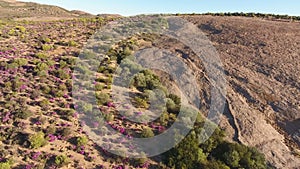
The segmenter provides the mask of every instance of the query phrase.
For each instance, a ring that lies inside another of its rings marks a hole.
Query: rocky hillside
[[[300,94],[300,79],[297,73],[300,69],[299,57],[300,55],[300,22],[281,22],[257,19],[238,17],[186,16],[184,18],[196,24],[209,38],[218,51],[222,60],[228,81],[227,96],[227,106],[224,113],[224,119],[220,125],[230,134],[232,139],[241,143],[257,147],[266,155],[268,160],[278,168],[291,168],[300,166],[299,156],[300,134],[300,104],[299,100]]]
[[[300,69],[299,57],[300,22],[290,22],[286,20],[280,21],[275,21],[259,18],[212,16],[195,16],[183,16],[183,18],[197,25],[211,41],[218,51],[223,64],[228,84],[227,89],[226,104],[223,117],[219,125],[227,132],[227,139],[247,145],[256,147],[263,152],[270,163],[276,168],[298,168],[300,165],[299,151],[300,141],[300,104],[299,100],[300,92],[300,80],[297,73]],[[193,51],[191,51],[178,42],[163,38],[153,44],[153,45],[162,49],[167,49],[175,53],[182,58],[187,58],[185,62],[195,73],[198,79],[200,94],[203,99],[200,103],[203,103],[202,107],[207,107],[210,103],[210,88],[212,85],[204,68],[198,57],[193,55]]]

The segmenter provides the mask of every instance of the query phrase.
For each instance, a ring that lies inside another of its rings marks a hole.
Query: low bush
[[[137,107],[142,108],[148,108],[149,106],[149,104],[148,104],[146,99],[145,98],[141,98],[136,96],[135,98],[134,96],[134,100],[135,102]]]
[[[61,68],[65,68],[67,66],[67,62],[66,62],[62,60],[61,59],[59,63],[60,67]]]
[[[76,145],[80,147],[81,146],[85,146],[88,142],[88,138],[85,136],[80,136],[82,137],[78,137],[76,141]]]
[[[13,62],[15,63],[20,67],[24,66],[28,64],[28,60],[24,58],[17,58],[16,60],[15,58]]]
[[[46,145],[47,144],[47,140],[45,138],[45,134],[41,131],[39,132],[37,132],[37,133],[30,136],[29,135],[30,148],[36,149]]]
[[[15,36],[16,34],[16,30],[14,29],[10,29],[8,33],[9,36]]]
[[[47,129],[45,131],[46,136],[47,135],[51,134],[54,135],[55,134],[57,130],[55,126],[51,126],[47,127]]]
[[[23,108],[21,109],[16,112],[16,117],[19,118],[23,119],[27,119],[33,115],[33,114],[34,113],[29,110],[25,108]]]
[[[77,43],[73,40],[72,40],[68,42],[68,46],[73,46],[71,47],[77,46]]]
[[[103,84],[99,83],[96,83],[95,86],[95,91],[100,91],[104,88]]]
[[[49,107],[50,103],[48,99],[44,99],[39,102],[39,106],[43,109],[47,109]]]
[[[0,163],[0,169],[11,169],[13,164],[13,161],[11,160],[6,160],[1,162]]]
[[[64,137],[70,137],[72,134],[73,133],[71,129],[69,128],[63,128],[60,133],[62,133],[60,134]]]
[[[39,62],[34,69],[35,72],[37,73],[42,71],[46,71],[49,70],[49,66],[45,63],[43,62]]]
[[[35,56],[40,59],[47,59],[49,56],[47,54],[43,53],[36,53]]]
[[[56,73],[60,79],[61,77],[62,80],[66,80],[71,78],[70,74],[67,72],[65,72],[67,71],[63,69],[59,69]]]
[[[55,164],[59,167],[62,167],[66,165],[70,162],[70,159],[65,155],[59,155],[55,157],[55,162],[54,160]]]
[[[26,32],[26,28],[22,26],[16,26],[16,30],[20,31],[20,33],[25,33]]]
[[[41,47],[43,51],[48,51],[52,49],[53,49],[53,45],[43,44],[45,45],[41,45],[43,46]]]
[[[110,113],[106,114],[104,114],[104,119],[108,122],[112,122],[114,119],[114,115]]]
[[[147,138],[155,136],[154,135],[154,134],[151,128],[147,127],[143,127],[145,128],[143,129],[141,135],[143,138]]]
[[[160,86],[161,84],[159,78],[149,70],[144,70],[134,76],[132,83],[133,86],[137,88],[137,89],[141,91],[148,90],[152,90]]]
[[[109,103],[110,97],[108,94],[104,93],[96,93],[96,96],[98,105],[103,105],[107,103],[108,101]]]

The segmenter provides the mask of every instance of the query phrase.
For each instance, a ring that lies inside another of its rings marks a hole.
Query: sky
[[[64,8],[70,10],[80,10],[94,14],[120,14],[124,16],[131,16],[139,14],[169,13],[195,13],[218,12],[247,12],[281,14],[285,14],[297,16],[300,16],[300,0],[19,0],[22,1],[27,1],[36,2],[44,4],[56,5]]]

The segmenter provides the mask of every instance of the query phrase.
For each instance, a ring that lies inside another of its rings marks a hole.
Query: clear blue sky
[[[54,5],[60,6],[69,10],[73,10],[76,9],[84,11],[95,14],[109,13],[112,14],[120,14],[126,16],[140,14],[163,13],[194,13],[217,12],[258,12],[263,13],[284,14],[300,16],[300,0],[22,0],[24,1],[28,1]]]

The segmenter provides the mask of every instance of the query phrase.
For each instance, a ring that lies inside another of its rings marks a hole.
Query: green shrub
[[[225,152],[231,153],[228,149],[224,149],[222,145],[226,144],[224,145],[231,144],[223,140],[224,136],[224,132],[219,129],[220,128],[216,128],[215,129],[216,125],[212,123],[208,125],[204,131],[202,127],[204,123],[200,125],[196,124],[194,129],[185,137],[184,137],[179,134],[175,134],[173,139],[177,139],[184,138],[181,142],[169,151],[164,154],[164,163],[171,167],[178,169],[185,168],[193,169],[206,168],[226,169],[233,168],[258,168],[260,167],[247,167],[240,165],[240,163],[238,167],[232,167],[237,165],[237,161],[240,158],[236,156],[236,153],[231,154],[232,157],[225,156],[228,157],[228,161],[224,160],[224,156],[223,156]],[[210,130],[214,130],[213,134],[203,143],[199,142],[199,139],[203,137],[207,133],[202,133]],[[235,151],[238,152],[236,148]]]
[[[16,34],[16,33],[15,29],[10,29],[8,33],[8,35],[13,36],[17,35]]]
[[[125,47],[123,51],[123,55],[128,56],[129,56],[133,53],[132,50],[131,51],[129,47]]]
[[[47,54],[43,53],[37,53],[34,55],[40,59],[47,59],[49,56]]]
[[[33,115],[33,112],[29,111],[31,110],[25,109],[20,109],[22,110],[18,110],[16,113],[16,117],[23,119],[27,119]]]
[[[60,63],[60,68],[64,68],[68,65],[67,64],[65,61],[61,60],[60,59],[59,65]]]
[[[64,137],[70,137],[71,134],[72,136],[72,130],[69,128],[65,128],[61,131],[61,135]]]
[[[57,63],[53,60],[48,59],[46,62],[48,66],[53,66]]]
[[[104,114],[104,119],[108,122],[112,122],[114,119],[114,115],[110,113],[106,114]]]
[[[5,88],[10,89],[12,87],[12,83],[9,81],[8,81],[4,83]]]
[[[62,109],[61,108],[60,113],[65,119],[70,121],[70,119],[71,121],[75,112],[75,110],[73,109]]]
[[[47,85],[43,85],[41,88],[42,92],[45,94],[49,94],[51,92],[51,88]]]
[[[77,141],[76,144],[78,146],[85,146],[88,142],[88,138],[85,136],[81,136],[83,137],[78,137],[76,141]]]
[[[72,40],[68,42],[68,46],[73,46],[71,47],[77,46],[77,43],[73,40]]]
[[[149,106],[147,102],[148,101],[144,99],[139,97],[134,97],[134,99],[135,103],[136,101],[137,107],[142,108],[148,108]]]
[[[46,71],[39,71],[38,73],[37,71],[37,76],[39,76],[41,81],[44,81],[47,76],[48,76],[48,72]]]
[[[96,54],[92,52],[85,50],[87,51],[83,51],[80,56],[80,58],[85,59],[89,59],[87,60],[94,59],[96,56]]]
[[[44,44],[43,46],[42,44],[42,50],[44,51],[48,51],[52,49],[53,49],[53,45]]]
[[[40,38],[40,41],[43,43],[50,43],[51,41],[51,39],[47,37],[44,36]]]
[[[107,103],[110,99],[110,96],[106,93],[97,93],[96,96],[98,105],[103,105]]]
[[[20,77],[16,77],[12,82],[12,87],[14,91],[18,91],[17,90],[21,88],[19,87],[21,87],[23,83],[19,78]]]
[[[148,159],[145,153],[143,152],[142,151],[141,156],[143,158],[133,159],[134,162],[133,162],[136,167],[137,167],[144,164]]]
[[[69,65],[74,66],[76,64],[77,58],[73,58],[70,57],[66,58],[66,61]]]
[[[70,75],[67,71],[66,73],[66,70],[62,69],[59,69],[57,72],[58,77],[62,79],[63,80],[71,79],[70,78],[71,76]]]
[[[70,162],[70,159],[65,155],[59,155],[55,157],[55,164],[60,167],[62,167],[66,165]]]
[[[199,143],[195,132],[192,131],[189,135],[184,138],[179,144],[165,154],[165,162],[168,166],[173,167],[177,169],[185,168],[192,169],[198,169],[198,165],[203,162],[205,162],[207,157],[206,156],[203,152],[201,148],[199,148]]]
[[[106,66],[99,66],[97,71],[98,73],[102,73],[106,70]]]
[[[159,120],[160,124],[164,126],[168,126],[167,125],[169,121],[169,113],[167,112],[163,112],[160,117]]]
[[[47,144],[47,140],[45,138],[45,134],[41,131],[37,133],[32,135],[29,137],[30,147],[31,148],[35,149],[43,146]]]
[[[11,169],[11,165],[9,163],[5,162],[1,162],[0,165],[0,169]]]
[[[170,113],[178,114],[180,110],[180,105],[176,105],[176,104],[172,99],[168,98],[167,97],[166,102],[167,111]]]
[[[159,78],[154,74],[153,74],[151,70],[144,70],[134,76],[132,83],[133,86],[142,91],[145,90],[152,90],[158,88],[161,84]]]
[[[253,168],[260,169],[265,169],[267,168],[265,159],[264,155],[260,153],[254,148],[239,144],[235,143],[231,143],[225,142],[221,144],[213,151],[213,155],[218,158],[217,159],[222,161],[227,165],[232,168],[245,168],[249,169]]]
[[[100,83],[96,83],[95,86],[95,91],[100,91],[105,87]]]
[[[63,84],[59,84],[58,89],[64,91],[68,90],[67,89],[67,86],[66,85],[62,83]]]
[[[50,103],[48,99],[43,99],[43,100],[39,102],[39,106],[43,109],[47,109],[49,107]]]
[[[46,71],[50,68],[49,67],[46,63],[42,62],[39,62],[41,63],[38,63],[34,69],[35,72],[37,73],[41,71]]]
[[[147,127],[143,127],[145,128],[143,129],[141,135],[143,138],[147,138],[155,136],[154,135],[154,134],[151,128]]]
[[[28,63],[27,59],[23,58],[16,58],[18,59],[14,59],[14,63],[18,64],[19,67],[27,65]]]
[[[64,95],[64,91],[57,89],[53,87],[51,90],[50,94],[56,97],[62,97]]]
[[[178,96],[174,94],[169,94],[168,97],[169,98],[173,100],[176,105],[180,105],[181,103],[181,98]]]
[[[22,26],[16,26],[16,30],[19,30],[21,33],[25,33],[26,32],[26,28]]]
[[[7,160],[3,162],[0,162],[0,169],[11,169],[13,164],[13,161],[11,160]]]
[[[47,127],[47,128],[45,132],[46,135],[53,134],[57,133],[55,132],[57,131],[55,126],[51,126]]]
[[[112,77],[104,78],[101,77],[96,80],[99,82],[101,82],[107,84],[105,85],[112,84]]]
[[[215,169],[230,169],[230,167],[225,164],[224,163],[220,161],[219,161],[214,160],[210,161],[204,164],[200,164],[201,169],[202,168]]]
[[[13,62],[13,63],[8,64],[7,67],[9,69],[15,69],[19,67],[18,64]]]
[[[82,108],[81,106],[82,110],[86,113],[89,113],[93,111],[93,105],[88,103],[83,103]]]

